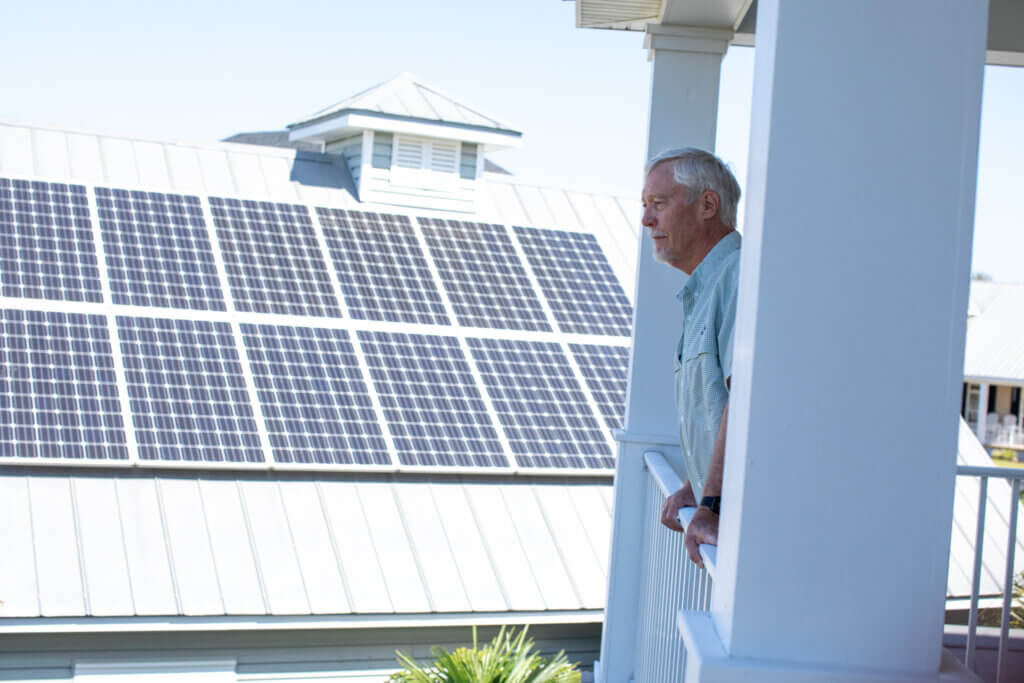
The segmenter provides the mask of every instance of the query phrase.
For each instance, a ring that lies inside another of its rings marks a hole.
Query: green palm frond
[[[563,650],[550,660],[546,660],[534,651],[535,642],[527,637],[528,626],[517,634],[513,629],[507,630],[503,626],[487,646],[480,647],[477,638],[477,629],[473,626],[473,648],[462,647],[450,652],[440,646],[432,649],[433,662],[422,666],[405,653],[395,652],[402,670],[392,675],[390,680],[394,683],[580,683],[580,672],[568,660]]]

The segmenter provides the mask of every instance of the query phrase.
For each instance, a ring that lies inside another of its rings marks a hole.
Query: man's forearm
[[[729,404],[726,402],[722,415],[705,485],[702,491],[702,497],[711,496],[721,496],[724,465],[725,449]]]

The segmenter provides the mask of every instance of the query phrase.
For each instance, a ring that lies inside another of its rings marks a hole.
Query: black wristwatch
[[[714,514],[720,514],[721,496],[704,496],[701,500],[699,506],[709,508]]]

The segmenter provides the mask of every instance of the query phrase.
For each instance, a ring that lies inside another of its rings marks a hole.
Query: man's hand
[[[700,567],[704,568],[703,561],[699,552],[699,544],[717,545],[717,535],[719,524],[719,516],[706,507],[698,507],[690,523],[686,529],[684,543],[688,554],[691,560]]]
[[[677,532],[682,532],[683,530],[678,521],[678,511],[683,507],[696,507],[697,503],[690,482],[687,480],[681,488],[667,498],[662,510],[661,523],[665,526]]]

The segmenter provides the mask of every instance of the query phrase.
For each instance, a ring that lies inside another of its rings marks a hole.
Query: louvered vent
[[[459,178],[460,143],[456,141],[426,138],[406,135],[396,135],[391,173],[392,184],[429,189],[452,189]]]

